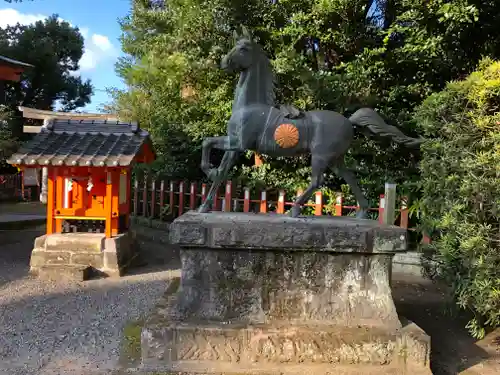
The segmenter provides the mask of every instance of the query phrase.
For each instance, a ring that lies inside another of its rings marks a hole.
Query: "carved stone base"
[[[150,369],[192,373],[279,374],[323,374],[356,373],[362,365],[368,369],[366,374],[376,373],[376,368],[382,366],[389,373],[429,374],[429,337],[413,324],[401,325],[391,294],[390,281],[393,253],[407,250],[406,231],[392,226],[383,226],[373,221],[334,217],[289,218],[282,215],[257,215],[238,213],[199,213],[189,212],[171,223],[171,242],[180,246],[182,270],[178,288],[165,305],[149,318],[142,332],[142,364]]]
[[[344,327],[336,325],[274,323],[270,324],[248,324],[240,322],[223,323],[217,322],[199,322],[193,321],[181,323],[176,320],[176,306],[179,302],[173,293],[150,316],[142,331],[141,343],[143,368],[149,370],[198,374],[319,374],[420,374],[432,375],[429,368],[430,338],[418,326],[410,322],[403,322],[403,327],[395,330],[372,327]]]

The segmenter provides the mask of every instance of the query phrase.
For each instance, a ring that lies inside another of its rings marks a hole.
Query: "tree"
[[[83,55],[84,41],[78,29],[63,21],[59,21],[56,14],[47,19],[28,25],[21,25],[9,26],[0,30],[0,54],[18,60],[35,65],[25,71],[20,82],[6,82],[6,98],[5,102],[7,109],[11,114],[8,121],[8,129],[4,127],[2,137],[4,146],[10,138],[12,145],[30,136],[23,133],[23,120],[17,108],[20,105],[41,109],[52,110],[57,101],[62,106],[62,110],[67,111],[76,109],[89,103],[92,92],[92,87],[89,80],[84,81],[76,73],[79,68],[79,61]]]
[[[52,109],[56,101],[61,101],[64,110],[68,111],[85,105],[90,102],[92,87],[89,81],[83,82],[81,78],[74,74],[79,68],[79,61],[83,54],[84,41],[78,29],[63,21],[59,21],[56,14],[47,19],[30,25],[21,25],[9,26],[4,29],[0,29],[0,54],[8,56],[34,65],[33,69],[27,70],[23,80],[18,84],[12,86],[8,93],[7,103],[14,104],[20,103],[42,109]]]
[[[500,63],[487,59],[481,63],[478,70],[464,80],[450,83],[442,92],[431,95],[416,111],[414,119],[429,139],[424,146],[421,164],[423,193],[421,203],[424,225],[427,231],[432,234],[431,258],[434,262],[429,264],[429,271],[452,287],[457,304],[462,308],[474,312],[474,317],[467,326],[475,337],[484,337],[485,327],[500,327],[500,172],[500,116],[498,110],[500,99]]]
[[[178,175],[199,177],[199,146],[203,137],[223,134],[230,111],[235,78],[224,75],[217,68],[220,59],[231,47],[231,32],[243,23],[252,30],[271,57],[278,77],[277,102],[291,103],[306,109],[321,108],[333,110],[348,115],[361,106],[375,107],[391,122],[415,137],[417,129],[411,120],[412,109],[429,95],[442,89],[447,81],[459,78],[472,71],[482,55],[499,53],[500,32],[495,26],[499,23],[500,5],[495,1],[463,0],[458,1],[398,0],[320,0],[248,0],[244,1],[212,0],[201,2],[197,0],[153,1],[135,0],[131,14],[122,21],[124,58],[118,66],[118,72],[130,86],[128,92],[116,92],[115,108],[121,113],[137,119],[150,128],[160,147],[166,174],[175,169]],[[355,169],[369,195],[376,201],[386,179],[397,181],[403,194],[418,194],[418,155],[410,154],[403,148],[388,144],[378,144],[360,136],[347,158],[350,166]],[[304,184],[307,173],[299,173],[308,165],[308,157],[291,159],[266,159],[267,166],[262,172],[253,168],[237,171],[248,179],[264,178],[267,185],[279,186],[285,180],[294,182],[289,186]],[[341,182],[332,175],[326,179],[337,190]],[[193,89],[189,97],[182,96],[186,87]],[[176,144],[183,144],[182,150],[176,148]]]

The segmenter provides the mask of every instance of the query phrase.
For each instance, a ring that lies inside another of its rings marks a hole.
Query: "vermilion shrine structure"
[[[151,163],[155,157],[148,132],[141,129],[137,124],[102,120],[55,120],[46,121],[40,132],[7,161],[21,169],[46,167],[48,171],[47,234],[36,239],[30,263],[32,273],[58,274],[62,271],[68,271],[73,276],[85,278],[91,269],[99,271],[107,275],[121,274],[127,265],[135,256],[134,240],[129,232],[129,218],[131,195],[131,167],[137,163]]]
[[[17,82],[20,81],[20,76],[25,70],[25,69],[33,67],[33,65],[29,64],[6,57],[0,55],[0,104],[4,104],[5,98],[4,85],[5,81]]]

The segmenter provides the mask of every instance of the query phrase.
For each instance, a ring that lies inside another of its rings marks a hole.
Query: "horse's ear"
[[[242,35],[249,40],[253,40],[252,36],[248,29],[243,25],[241,26],[242,30]]]
[[[233,39],[235,45],[239,39],[239,36],[236,30],[233,30]]]

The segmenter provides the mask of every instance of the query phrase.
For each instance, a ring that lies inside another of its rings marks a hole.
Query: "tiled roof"
[[[6,63],[10,65],[20,66],[29,67],[33,67],[33,65],[16,60],[9,58],[5,56],[0,55],[0,62],[2,62]]]
[[[149,133],[139,128],[137,124],[102,120],[52,120],[30,141],[26,143],[13,155],[9,158],[8,163],[18,165],[88,166],[127,166],[131,164],[139,153],[144,144],[150,143]]]

